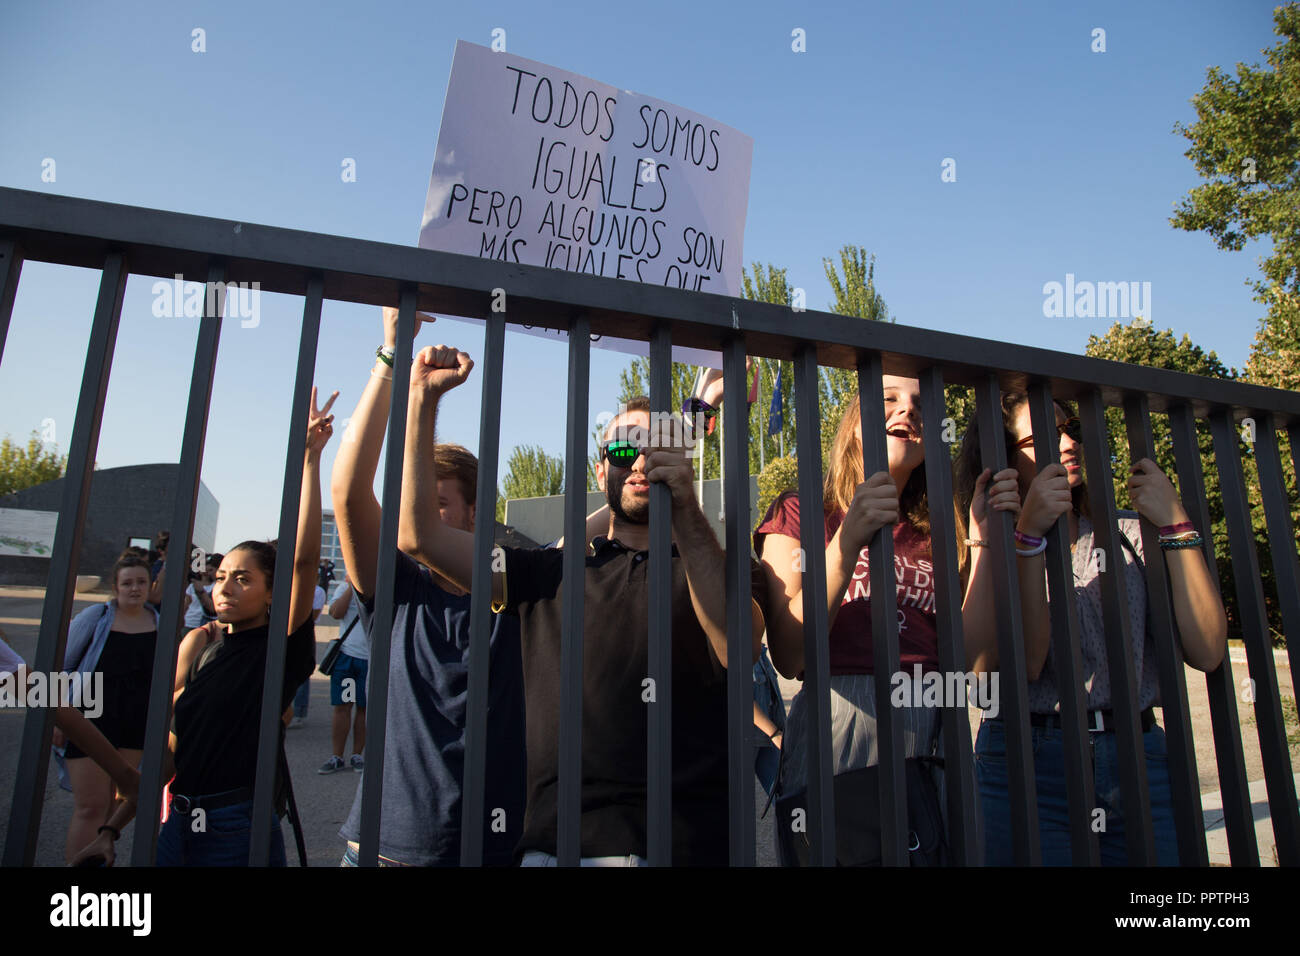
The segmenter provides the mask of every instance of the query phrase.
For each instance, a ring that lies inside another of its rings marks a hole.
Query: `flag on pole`
[[[769,412],[769,419],[768,436],[774,436],[780,434],[783,430],[782,379],[783,367],[778,361],[778,370],[775,383],[772,401]]]

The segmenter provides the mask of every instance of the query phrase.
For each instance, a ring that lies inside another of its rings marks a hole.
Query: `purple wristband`
[[[1034,549],[1040,547],[1044,542],[1044,538],[1027,535],[1017,529],[1014,535],[1016,542],[1028,549]]]

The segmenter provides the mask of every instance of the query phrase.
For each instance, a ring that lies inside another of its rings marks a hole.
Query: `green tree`
[[[562,457],[549,455],[539,446],[515,446],[507,463],[507,470],[498,495],[497,520],[504,521],[505,500],[562,494],[564,490],[564,463]]]
[[[874,286],[874,256],[860,246],[844,245],[839,252],[841,277],[832,259],[823,257],[823,266],[834,297],[828,308],[833,313],[875,321],[893,322],[884,298]],[[835,433],[848,401],[857,397],[857,373],[854,369],[822,368],[820,378],[822,419],[821,424],[821,443],[824,462],[829,454]]]
[[[1284,40],[1265,52],[1270,69],[1238,63],[1235,78],[1214,65],[1208,69],[1205,88],[1192,99],[1198,120],[1190,127],[1178,122],[1174,128],[1192,143],[1186,154],[1206,182],[1193,188],[1177,208],[1170,222],[1179,229],[1208,232],[1220,249],[1240,251],[1248,240],[1267,236],[1272,241],[1272,254],[1260,261],[1265,280],[1254,283],[1261,301],[1266,301],[1270,286],[1294,294],[1300,291],[1300,5],[1291,3],[1274,10],[1275,32]]]
[[[67,456],[58,456],[56,446],[47,448],[38,430],[33,430],[25,448],[14,442],[7,435],[0,443],[0,496],[63,477],[67,465]]]

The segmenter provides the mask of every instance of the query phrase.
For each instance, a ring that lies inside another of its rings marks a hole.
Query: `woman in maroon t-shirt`
[[[891,527],[894,538],[897,612],[903,680],[911,682],[917,664],[922,673],[939,670],[932,561],[918,380],[886,375],[883,384],[889,468],[864,479],[859,404],[855,396],[847,404],[831,450],[824,491],[827,592],[829,619],[832,768],[836,775],[878,763],[867,546],[879,529]],[[804,663],[803,604],[799,501],[789,492],[775,501],[755,533],[755,547],[769,577],[768,642],[775,667],[787,677],[802,678]],[[991,573],[971,578],[962,609],[968,665],[973,667],[995,639]],[[791,795],[806,786],[806,699],[802,691],[793,702],[786,731],[782,792]],[[996,510],[1019,511],[1015,470],[1008,469],[995,475],[981,474],[971,510],[971,527],[982,527],[988,503]],[[906,758],[931,754],[936,743],[938,710],[917,705],[900,707]]]

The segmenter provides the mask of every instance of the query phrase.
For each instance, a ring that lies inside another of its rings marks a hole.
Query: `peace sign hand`
[[[313,385],[311,393],[311,409],[309,415],[306,450],[308,454],[319,454],[333,434],[332,424],[334,416],[328,413],[339,395],[337,389],[333,392],[323,407],[318,409],[318,396],[317,387]]]

